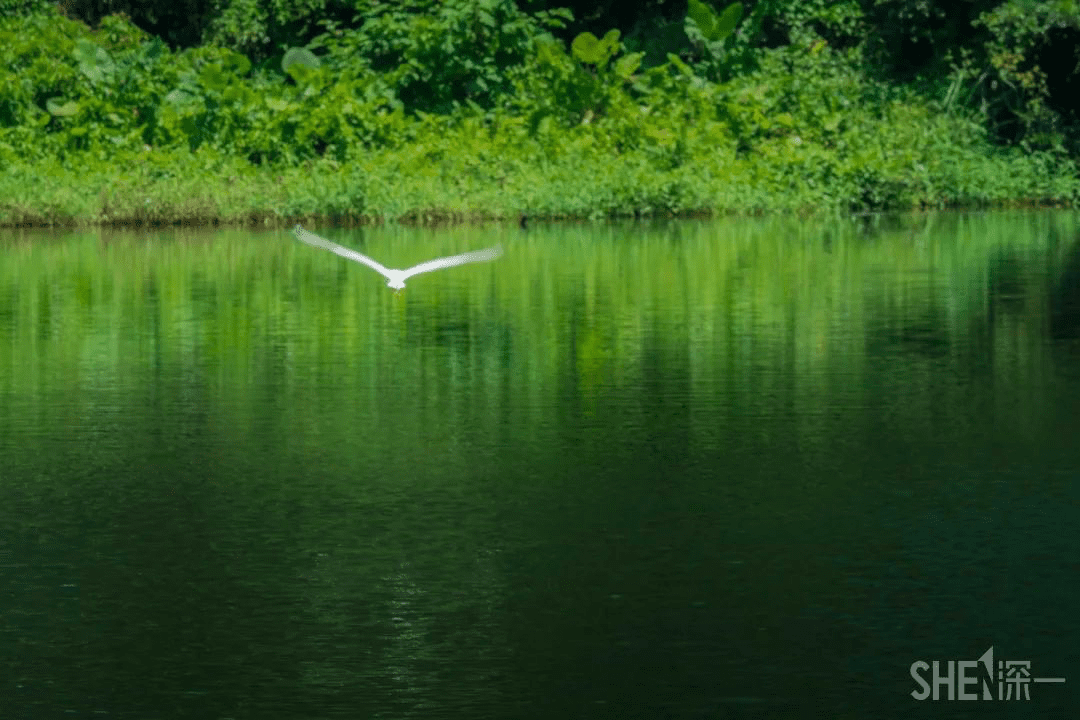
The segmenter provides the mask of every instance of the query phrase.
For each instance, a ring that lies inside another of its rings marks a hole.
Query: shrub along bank
[[[0,121],[0,225],[216,223],[286,225],[300,220],[429,222],[517,217],[581,217],[774,211],[844,211],[1075,202],[1080,195],[1076,160],[1061,147],[1004,146],[991,137],[980,109],[871,77],[861,44],[838,50],[810,31],[774,49],[752,48],[754,15],[737,3],[718,13],[691,1],[684,28],[691,52],[658,54],[652,46],[631,52],[618,33],[578,35],[568,47],[551,34],[570,19],[565,10],[525,15],[510,1],[448,2],[429,15],[386,13],[349,30],[330,23],[310,42],[254,64],[245,55],[213,44],[176,51],[119,16],[106,16],[94,30],[47,7],[0,19]]]

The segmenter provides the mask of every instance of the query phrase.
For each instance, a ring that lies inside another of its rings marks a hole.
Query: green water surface
[[[502,258],[414,277],[397,296],[376,273],[276,231],[6,232],[0,243],[0,718],[906,718],[1079,717],[1080,701],[1080,216],[1060,211],[806,221],[795,219],[435,230],[310,228],[394,267],[501,243]],[[974,661],[993,645],[998,660],[1028,660],[1033,677],[1065,677],[1066,683],[1034,683],[1025,703],[914,700],[913,661]]]

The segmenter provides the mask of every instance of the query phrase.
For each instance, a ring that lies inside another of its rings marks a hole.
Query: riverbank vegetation
[[[0,224],[289,224],[295,222],[431,221],[534,217],[600,217],[770,211],[857,211],[940,207],[1076,203],[1080,196],[1080,68],[1080,11],[1075,2],[910,2],[906,0],[721,3],[552,4],[509,0],[275,0],[189,0],[151,3],[0,1]]]

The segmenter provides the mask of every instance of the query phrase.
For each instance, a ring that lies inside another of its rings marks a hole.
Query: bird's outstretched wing
[[[494,247],[485,249],[437,259],[419,264],[403,271],[403,278],[407,278],[417,274],[473,262],[489,261],[499,257],[502,253],[501,247]]]
[[[378,272],[386,277],[391,279],[391,272],[385,267],[376,261],[358,252],[332,242],[307,231],[298,224],[294,227],[294,233],[299,240],[307,244],[327,250],[346,258],[363,264]]]

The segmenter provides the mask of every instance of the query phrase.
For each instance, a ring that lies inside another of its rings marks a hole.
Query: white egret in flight
[[[500,246],[428,261],[403,270],[387,268],[376,261],[360,253],[329,241],[305,230],[298,223],[294,229],[294,233],[299,240],[310,245],[324,249],[367,266],[386,277],[388,287],[399,290],[405,287],[405,280],[414,275],[473,262],[490,261],[500,256],[502,252]]]

